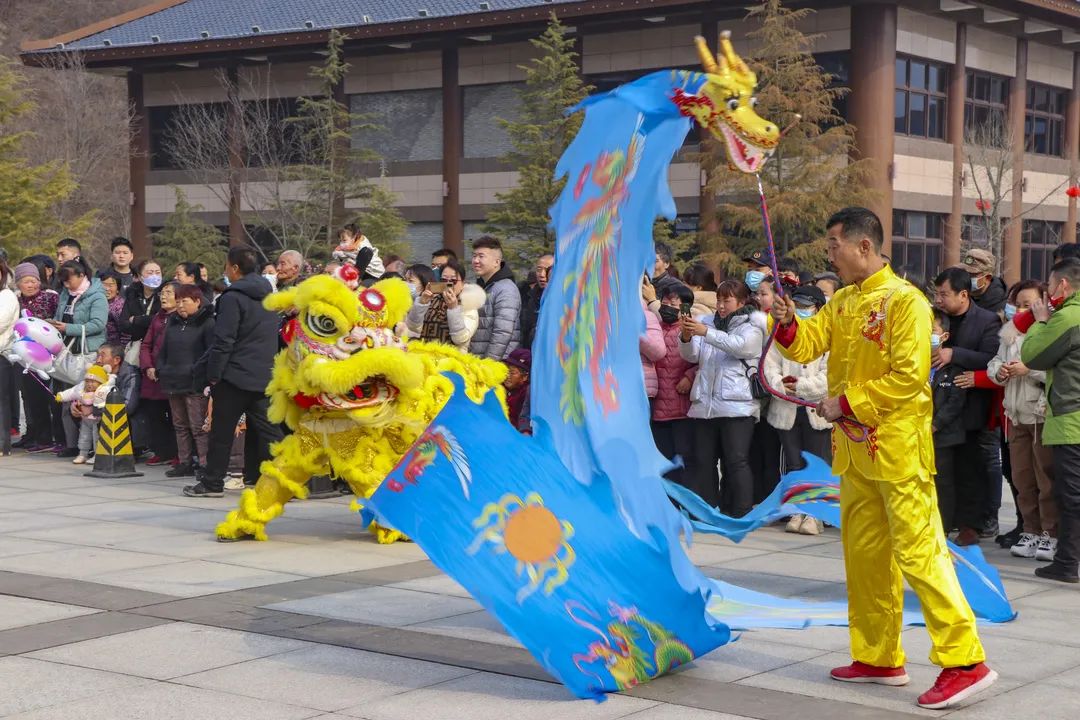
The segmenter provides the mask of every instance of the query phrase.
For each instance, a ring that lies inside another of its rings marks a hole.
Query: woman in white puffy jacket
[[[464,270],[459,262],[452,260],[443,267],[440,282],[445,283],[445,289],[438,293],[432,292],[432,283],[428,282],[421,290],[405,319],[409,336],[414,338],[451,344],[463,352],[468,352],[470,342],[479,325],[479,309],[485,304],[486,294],[482,288],[464,281]]]
[[[751,305],[749,289],[740,281],[726,280],[717,288],[717,311],[714,317],[682,318],[679,348],[681,357],[700,366],[690,394],[691,405],[688,415],[692,422],[694,449],[687,461],[686,479],[697,494],[729,515],[740,517],[752,509],[754,480],[748,459],[755,424],[760,414],[760,403],[752,395],[749,376],[757,366],[766,332],[766,317]],[[718,489],[716,469],[720,459],[723,479]]]
[[[1057,546],[1057,523],[1059,514],[1053,491],[1053,455],[1051,448],[1042,444],[1042,433],[1046,412],[1045,387],[1046,373],[1028,369],[1021,361],[1020,355],[1025,336],[1016,327],[1010,318],[1002,327],[998,352],[988,365],[987,374],[992,381],[1004,387],[1003,407],[1008,421],[1008,451],[1010,455],[1013,483],[1017,492],[1017,504],[1023,520],[1023,527],[1019,542],[1011,548],[1013,555],[1047,561],[1053,559]],[[1045,286],[1037,281],[1028,279],[1010,289],[1008,308],[1026,310],[1046,292]]]

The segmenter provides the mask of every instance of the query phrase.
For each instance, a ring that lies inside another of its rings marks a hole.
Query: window
[[[1022,226],[1022,250],[1021,279],[1036,279],[1046,281],[1049,276],[1049,270],[1053,263],[1052,254],[1055,247],[1059,244],[1064,224],[1059,222],[1036,220],[1024,220]]]
[[[161,106],[148,108],[150,170],[176,170],[188,167],[195,163],[220,168],[228,167],[227,143],[223,144],[225,121],[225,104],[215,103],[185,106]],[[180,146],[187,147],[186,157],[177,157],[174,151]]]
[[[1027,90],[1025,121],[1025,151],[1032,153],[1060,157],[1064,157],[1064,134],[1067,91],[1036,83],[1028,83]]]
[[[442,159],[442,91],[438,89],[371,93],[352,95],[349,99],[350,111],[363,120],[351,130],[353,150],[373,150],[388,161],[433,161]]]
[[[945,115],[947,102],[948,66],[913,58],[898,57],[895,64],[896,86],[894,102],[895,133],[935,139],[945,139]]]
[[[966,81],[966,94],[964,116],[965,133],[985,132],[989,129],[998,128],[1004,129],[1006,125],[1006,113],[1009,89],[1009,78],[982,72],[968,71]]]
[[[891,264],[895,272],[921,287],[934,278],[940,270],[943,245],[943,231],[946,217],[941,214],[914,212],[898,210],[893,212],[893,236]]]
[[[846,51],[816,54],[815,59],[821,69],[830,75],[829,90],[835,90],[839,88],[846,89],[850,88],[850,53]],[[849,93],[845,92],[839,96],[833,98],[833,104],[837,115],[845,121],[848,117],[848,104],[847,97]]]

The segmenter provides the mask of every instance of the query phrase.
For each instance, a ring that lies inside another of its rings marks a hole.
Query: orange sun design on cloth
[[[516,570],[518,576],[526,575],[528,583],[517,592],[516,599],[519,604],[540,589],[547,596],[569,579],[569,570],[577,557],[569,542],[575,532],[569,522],[560,519],[545,506],[540,495],[534,492],[524,498],[508,493],[497,502],[487,503],[472,524],[480,531],[466,552],[473,556],[486,544],[492,545],[495,552],[509,554],[517,561]]]

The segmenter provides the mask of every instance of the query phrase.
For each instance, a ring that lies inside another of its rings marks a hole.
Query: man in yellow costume
[[[817,409],[827,421],[852,420],[866,427],[865,440],[855,442],[834,426],[834,472],[841,477],[841,528],[847,580],[852,664],[830,671],[837,681],[903,685],[909,683],[901,641],[904,578],[917,594],[933,645],[929,659],[943,669],[934,686],[917,699],[922,708],[941,709],[953,706],[990,686],[998,675],[986,665],[973,614],[957,580],[938,512],[934,479],[934,452],[931,434],[932,398],[929,382],[932,311],[927,299],[916,287],[896,276],[881,257],[882,227],[879,218],[868,209],[854,207],[838,211],[827,223],[829,259],[846,284],[816,316],[798,321],[790,295],[776,300],[771,313],[779,327],[775,338],[785,356],[804,364],[830,352],[828,372],[829,397]]]

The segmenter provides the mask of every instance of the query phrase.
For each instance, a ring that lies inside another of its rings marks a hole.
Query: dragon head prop
[[[699,35],[695,40],[705,73],[705,82],[693,95],[677,89],[673,100],[684,115],[691,117],[713,135],[724,142],[731,165],[737,170],[748,173],[758,173],[774,152],[782,135],[776,125],[757,114],[755,93],[757,76],[735,52],[731,43],[729,30],[721,33],[719,54],[714,58],[705,39]]]

